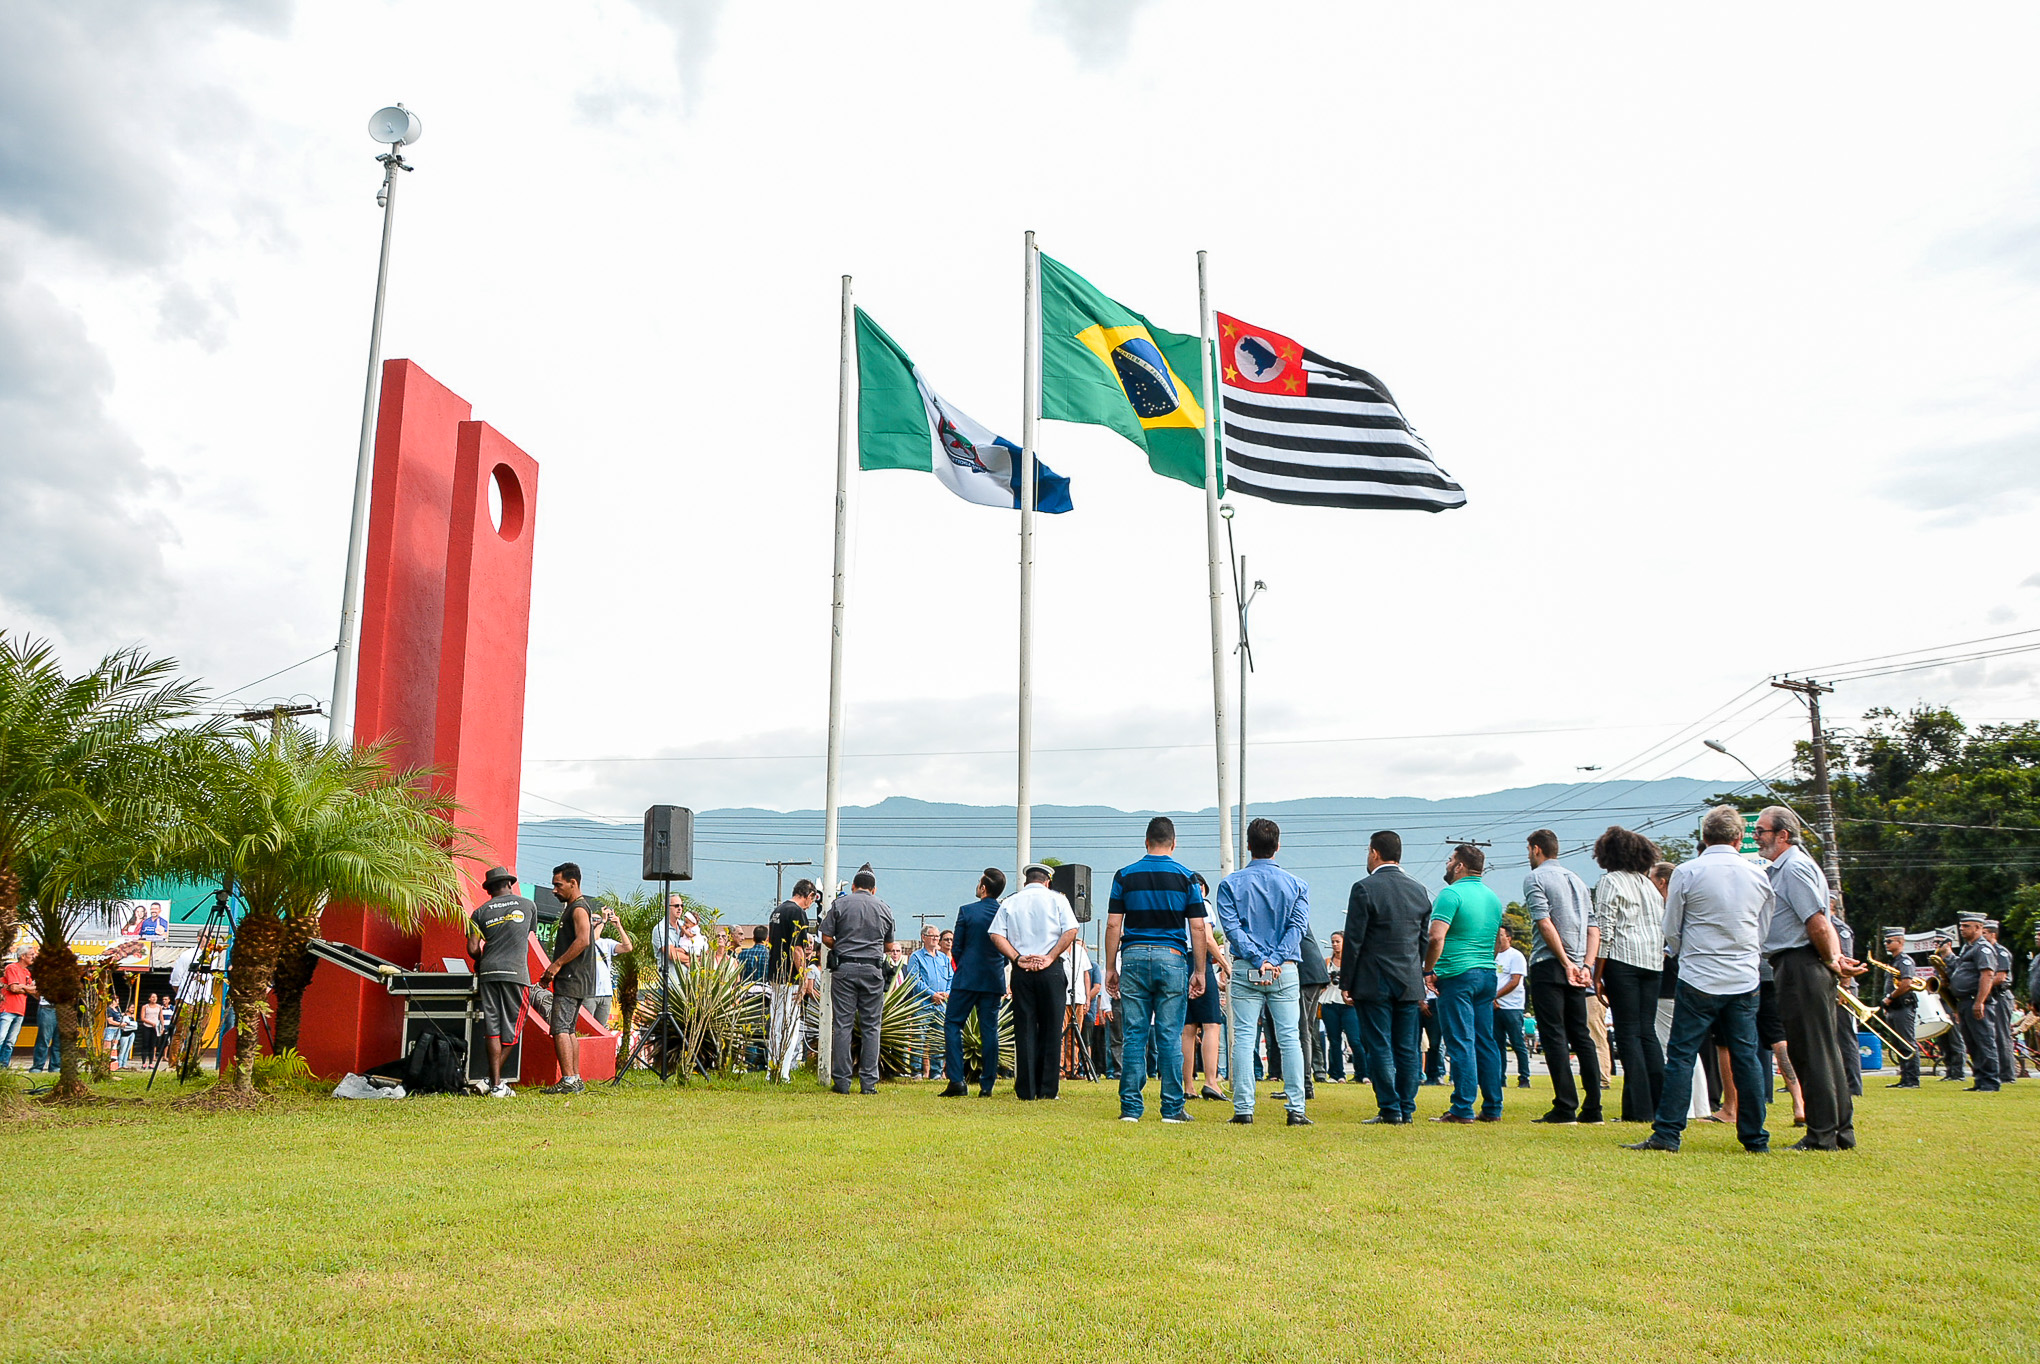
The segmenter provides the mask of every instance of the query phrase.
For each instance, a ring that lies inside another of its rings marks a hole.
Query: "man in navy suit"
[[[1366,1122],[1400,1126],[1412,1121],[1422,1065],[1419,1048],[1420,1008],[1426,996],[1421,948],[1428,930],[1432,902],[1426,890],[1399,868],[1403,840],[1392,830],[1373,834],[1367,857],[1368,876],[1352,887],[1343,938],[1339,982],[1346,1001],[1356,1009],[1364,1051],[1363,1063],[1373,1084],[1379,1112]]]
[[[962,1028],[973,1009],[977,1011],[981,1044],[980,1095],[990,1096],[999,1067],[998,1011],[1006,989],[1005,960],[988,936],[1007,880],[998,868],[987,868],[977,886],[975,902],[961,907],[953,932],[952,960],[955,968],[944,1015],[948,1083],[940,1097],[966,1096]]]

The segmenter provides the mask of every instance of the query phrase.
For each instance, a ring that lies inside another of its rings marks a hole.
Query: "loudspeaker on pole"
[[[692,809],[669,805],[655,805],[648,808],[644,816],[643,863],[643,879],[649,881],[692,880],[693,814]]]
[[[1078,923],[1089,923],[1092,917],[1091,868],[1078,864],[1066,864],[1052,870],[1051,888],[1062,894],[1069,900]]]

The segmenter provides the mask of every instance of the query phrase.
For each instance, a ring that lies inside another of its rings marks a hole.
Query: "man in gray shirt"
[[[1764,940],[1764,953],[1773,969],[1778,1003],[1789,1055],[1800,1082],[1806,1114],[1807,1135],[1792,1149],[1810,1151],[1846,1150],[1854,1148],[1853,1107],[1843,1049],[1856,1047],[1853,1030],[1845,1038],[1837,1017],[1837,984],[1844,979],[1862,975],[1868,968],[1846,955],[1829,917],[1830,891],[1825,875],[1800,844],[1802,823],[1791,809],[1773,805],[1760,812],[1754,831],[1759,853],[1771,863],[1767,871],[1775,904]]]
[[[879,1074],[880,1019],[884,990],[883,962],[886,946],[895,931],[891,909],[875,895],[875,875],[868,868],[857,871],[850,892],[838,898],[824,915],[819,929],[825,946],[830,949],[832,1014],[831,1074],[835,1093],[850,1093],[852,1028],[859,1029],[859,1076],[863,1094],[875,1093]]]
[[[491,1097],[508,1098],[514,1094],[501,1078],[505,1053],[516,1044],[529,981],[528,942],[536,911],[534,902],[516,894],[516,875],[504,866],[492,867],[484,877],[484,889],[492,898],[471,913],[467,936],[468,953],[475,964],[479,998],[487,1034]]]
[[[1554,830],[1539,829],[1527,837],[1531,871],[1523,884],[1523,904],[1534,925],[1529,977],[1531,1000],[1554,1091],[1553,1107],[1535,1122],[1559,1125],[1602,1122],[1602,1075],[1587,1013],[1592,963],[1598,953],[1599,929],[1591,924],[1591,897],[1582,879],[1558,863],[1559,840]],[[1567,1051],[1577,1058],[1583,1094],[1575,1089]]]
[[[1958,914],[1958,930],[1962,945],[1953,960],[1946,986],[1953,997],[1952,1013],[1965,1038],[1973,1081],[1970,1091],[1997,1092],[2001,1085],[1994,1026],[1991,1021],[1989,999],[1995,991],[1996,953],[1982,935],[1983,914],[1965,910]]]
[[[2010,951],[1999,942],[1999,921],[1988,918],[1984,923],[1983,936],[1997,957],[1998,972],[1991,999],[1998,1053],[1999,1076],[2000,1084],[2014,1083],[2016,1076],[2016,1049],[2012,1032],[2013,1000],[2011,981],[2014,963]]]
[[[1725,1037],[1738,1096],[1737,1135],[1746,1150],[1758,1154],[1769,1150],[1764,1121],[1768,1093],[1759,1057],[1756,1028],[1762,939],[1772,919],[1773,893],[1767,877],[1738,855],[1744,827],[1740,811],[1731,805],[1710,809],[1701,824],[1702,854],[1674,869],[1667,888],[1664,916],[1665,947],[1679,958],[1679,978],[1663,1087],[1652,1135],[1629,1150],[1677,1152],[1686,1123],[1694,1066],[1700,1050],[1717,1031]]]

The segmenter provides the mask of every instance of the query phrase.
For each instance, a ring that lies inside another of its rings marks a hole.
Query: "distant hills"
[[[1322,936],[1343,923],[1348,888],[1364,871],[1367,838],[1377,829],[1393,828],[1405,837],[1405,868],[1429,884],[1439,880],[1451,838],[1491,840],[1489,881],[1505,899],[1518,899],[1526,863],[1523,838],[1535,827],[1553,828],[1569,853],[1562,860],[1591,882],[1600,874],[1582,848],[1612,823],[1691,839],[1706,800],[1724,789],[1716,782],[1668,779],[1543,785],[1438,801],[1410,798],[1317,798],[1250,805],[1249,815],[1274,818],[1284,828],[1280,862],[1310,883],[1314,924]],[[841,811],[841,878],[868,860],[905,938],[913,935],[918,914],[947,926],[987,865],[1013,872],[1014,807],[947,804],[895,796],[875,805]],[[773,903],[775,873],[766,861],[810,858],[815,866],[786,868],[785,885],[821,873],[823,812],[734,808],[701,811],[696,814],[695,878],[679,888],[721,910],[727,922],[758,923]],[[1168,813],[1179,828],[1179,858],[1211,878],[1218,861],[1215,811],[1126,811],[1104,806],[1036,806],[1033,817],[1033,855],[1092,866],[1101,918],[1112,871],[1141,855],[1144,829],[1153,813]],[[641,873],[640,827],[585,819],[553,819],[522,824],[518,868],[525,881],[545,884],[557,862],[578,861],[592,889],[636,887]]]

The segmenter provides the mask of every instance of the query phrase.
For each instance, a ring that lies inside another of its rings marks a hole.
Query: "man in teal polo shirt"
[[[1447,887],[1434,901],[1424,964],[1438,994],[1435,1002],[1451,1064],[1453,1087],[1450,1109],[1432,1121],[1456,1124],[1499,1121],[1503,1104],[1503,1060],[1491,1021],[1496,990],[1494,947],[1503,917],[1502,902],[1481,880],[1485,859],[1482,849],[1464,843],[1456,847],[1444,873]],[[1476,1079],[1483,1104],[1477,1120],[1473,1113]]]

